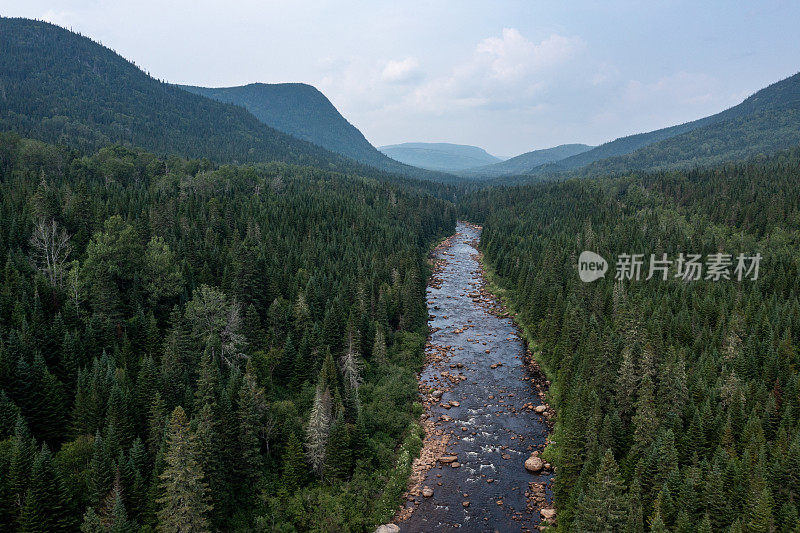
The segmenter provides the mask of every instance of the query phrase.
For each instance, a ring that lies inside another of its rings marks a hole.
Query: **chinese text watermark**
[[[657,279],[663,280],[676,279],[685,281],[758,280],[761,257],[760,252],[753,255],[741,253],[735,255],[719,252],[705,255],[689,253],[679,253],[676,258],[664,253],[659,256],[651,254],[647,258],[645,254],[619,254],[616,261],[614,279],[635,281]],[[580,279],[585,282],[591,282],[604,277],[608,269],[608,264],[604,258],[595,252],[585,251],[579,255],[578,270]]]

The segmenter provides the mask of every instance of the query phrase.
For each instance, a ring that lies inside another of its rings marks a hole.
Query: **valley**
[[[435,251],[435,269],[427,290],[431,337],[426,347],[426,366],[420,377],[420,391],[425,403],[426,441],[412,477],[413,484],[404,507],[399,514],[402,531],[426,531],[460,528],[470,531],[531,530],[541,521],[540,509],[547,514],[552,506],[552,466],[537,459],[547,441],[549,419],[554,414],[543,402],[546,386],[543,374],[528,370],[529,355],[512,321],[497,300],[487,290],[476,250],[480,228],[459,221],[455,234]]]

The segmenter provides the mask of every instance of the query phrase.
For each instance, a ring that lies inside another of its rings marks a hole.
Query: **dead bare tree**
[[[54,219],[49,221],[41,220],[35,226],[30,242],[32,249],[32,258],[38,270],[46,276],[52,285],[61,288],[63,287],[66,261],[71,251],[70,237],[64,228],[59,227]]]

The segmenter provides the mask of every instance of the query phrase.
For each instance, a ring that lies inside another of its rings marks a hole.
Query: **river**
[[[512,321],[487,292],[476,247],[481,228],[458,222],[456,234],[436,250],[434,258],[441,263],[426,290],[432,335],[427,347],[428,361],[420,377],[421,389],[425,399],[429,437],[420,462],[432,467],[426,473],[418,472],[418,484],[410,490],[399,523],[402,531],[410,532],[459,530],[480,532],[535,531],[540,521],[539,508],[551,506],[552,469],[548,465],[538,474],[529,473],[523,465],[535,450],[543,451],[549,431],[546,418],[553,412],[537,414],[534,407],[541,405],[545,378],[526,365],[526,347]]]

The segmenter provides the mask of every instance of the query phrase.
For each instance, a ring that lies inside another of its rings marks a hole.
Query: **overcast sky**
[[[597,144],[617,137],[688,121],[730,107],[761,87],[800,71],[800,2],[666,1],[434,1],[367,1],[197,0],[77,1],[3,0],[0,14],[49,20],[101,41],[154,76],[171,82],[210,86],[227,86],[258,82],[306,82],[322,90],[336,106],[375,146],[411,141],[449,142],[478,145],[501,157],[570,142]]]

